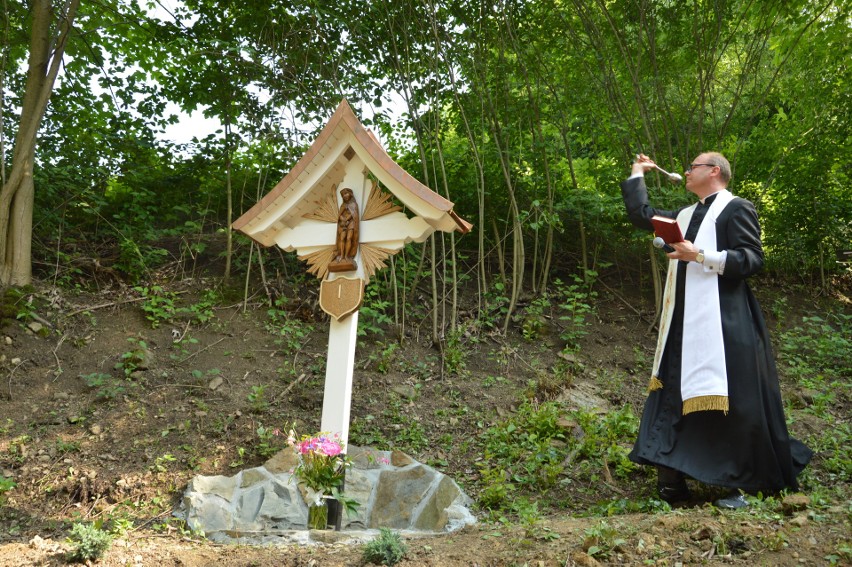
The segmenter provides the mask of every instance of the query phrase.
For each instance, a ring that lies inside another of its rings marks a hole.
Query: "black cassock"
[[[720,411],[699,411],[683,415],[680,387],[682,341],[684,333],[683,318],[686,262],[678,262],[674,313],[659,372],[664,388],[650,392],[642,416],[638,438],[629,458],[639,464],[670,467],[704,483],[754,492],[798,488],[796,478],[812,457],[812,451],[802,443],[790,437],[787,430],[776,369],[767,328],[758,303],[745,280],[764,266],[757,213],[749,201],[735,197],[717,217],[716,234],[718,251],[728,250],[724,273],[719,278],[719,297],[730,409],[727,414]],[[650,219],[654,214],[676,219],[678,211],[656,210],[648,204],[647,190],[643,178],[637,177],[622,182],[622,194],[630,220],[638,229],[653,230]],[[684,238],[692,242],[712,200],[713,195],[697,205]]]

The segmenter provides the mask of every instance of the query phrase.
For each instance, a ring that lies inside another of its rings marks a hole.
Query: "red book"
[[[664,240],[666,244],[669,244],[683,241],[684,239],[676,219],[656,215],[651,218],[651,221],[654,227],[655,234]]]

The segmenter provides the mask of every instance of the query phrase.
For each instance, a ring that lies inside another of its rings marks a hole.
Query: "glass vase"
[[[307,525],[308,529],[324,530],[327,529],[328,519],[328,507],[327,502],[324,498],[320,504],[312,504],[308,506],[308,521]]]

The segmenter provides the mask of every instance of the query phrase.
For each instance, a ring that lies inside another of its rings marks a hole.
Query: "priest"
[[[764,260],[757,215],[753,203],[733,196],[727,189],[731,176],[730,162],[720,153],[709,152],[698,155],[686,170],[686,188],[700,200],[695,204],[672,212],[651,207],[643,174],[656,167],[652,159],[640,154],[632,165],[632,175],[620,185],[628,216],[635,227],[652,231],[651,218],[656,215],[676,219],[685,240],[672,243],[656,352],[638,437],[630,456],[634,462],[657,467],[659,498],[671,503],[690,499],[686,478],[727,489],[715,505],[725,508],[741,508],[748,505],[742,493],[769,492],[798,488],[797,477],[809,461],[813,452],[788,434],[769,334],[758,304],[746,281],[763,267]]]

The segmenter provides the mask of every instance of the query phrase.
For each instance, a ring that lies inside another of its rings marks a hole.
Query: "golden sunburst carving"
[[[314,275],[320,279],[324,279],[328,273],[328,266],[335,256],[336,246],[329,246],[308,254],[298,256],[299,259],[306,262],[309,266],[307,272]]]
[[[368,220],[380,217],[390,213],[402,210],[402,207],[393,204],[391,200],[393,195],[384,192],[378,187],[378,182],[374,181],[370,193],[367,203],[362,214],[362,220]]]
[[[386,267],[385,260],[399,251],[380,247],[373,246],[368,244],[360,244],[361,260],[363,267],[366,280],[368,282],[378,269]]]
[[[331,186],[330,190],[324,198],[316,202],[317,206],[312,212],[303,215],[303,218],[328,222],[337,222],[338,215],[337,184]]]

